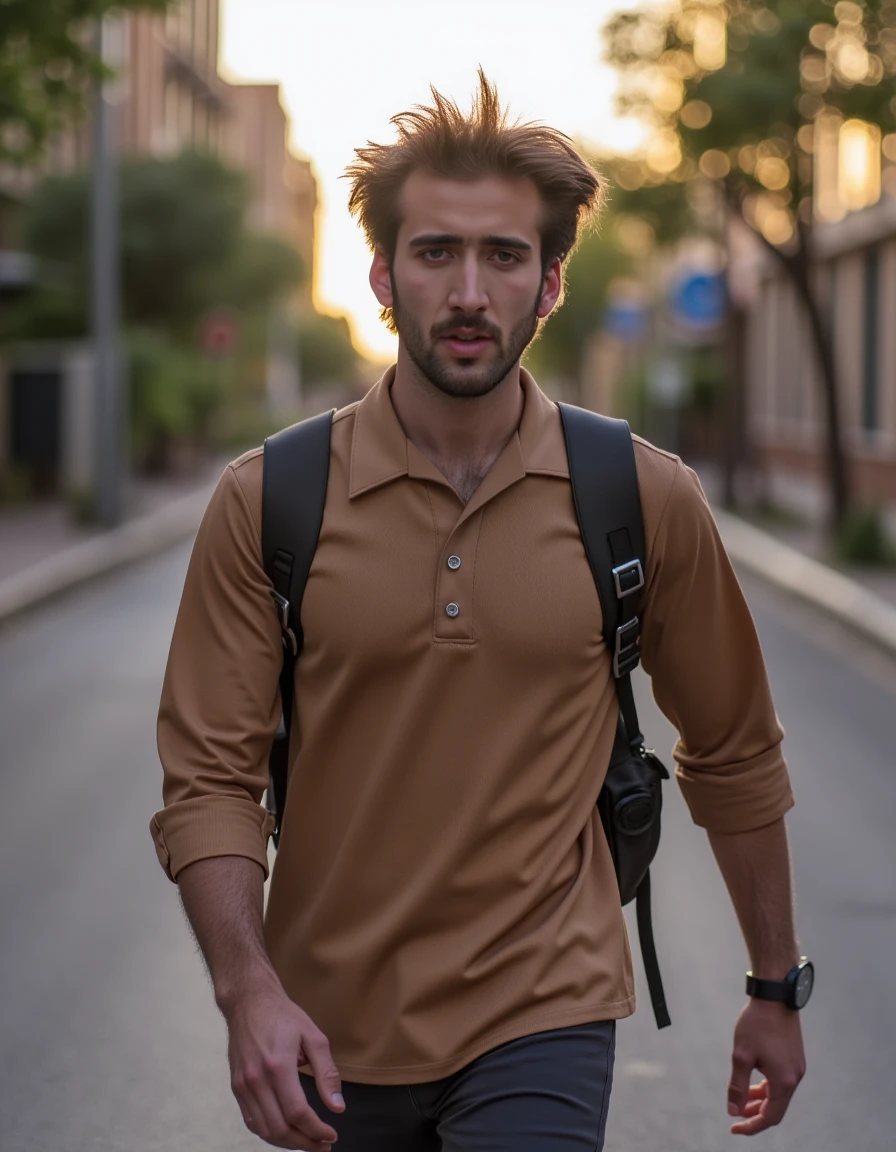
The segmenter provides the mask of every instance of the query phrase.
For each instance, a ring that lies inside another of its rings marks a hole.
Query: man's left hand
[[[783,1119],[793,1094],[805,1074],[806,1066],[799,1014],[780,1003],[752,999],[740,1014],[735,1028],[731,1078],[728,1090],[728,1110],[730,1115],[744,1118],[731,1126],[731,1133],[753,1135],[776,1125]],[[766,1076],[762,1083],[750,1086],[750,1078],[754,1069]]]

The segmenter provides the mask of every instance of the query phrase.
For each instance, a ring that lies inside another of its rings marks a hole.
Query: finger
[[[308,1061],[313,1073],[316,1087],[323,1103],[332,1111],[341,1112],[345,1110],[345,1104],[341,1089],[341,1079],[331,1054],[329,1044],[325,1036],[319,1031],[316,1035],[306,1038],[304,1046]]]
[[[754,1113],[749,1104],[743,1114],[747,1119],[732,1126],[731,1132],[735,1134],[753,1135],[778,1125],[784,1116],[797,1084],[796,1080],[784,1075],[764,1081],[762,1086],[766,1087],[767,1099],[760,1100],[758,1109]]]
[[[732,1058],[732,1071],[727,1094],[729,1115],[743,1115],[743,1110],[749,1098],[750,1078],[754,1065],[753,1057],[743,1049],[736,1046]]]
[[[278,1119],[283,1126],[281,1130],[285,1136],[296,1133],[316,1144],[333,1143],[337,1138],[336,1130],[321,1120],[308,1102],[300,1082],[298,1068],[289,1060],[278,1060],[270,1064],[268,1084],[276,1102]]]
[[[253,1122],[247,1127],[263,1140],[278,1147],[289,1149],[304,1149],[302,1142],[304,1134],[292,1127],[285,1118],[279,1102],[270,1084],[265,1082],[258,1085],[254,1091],[254,1100],[250,1101],[250,1114]]]

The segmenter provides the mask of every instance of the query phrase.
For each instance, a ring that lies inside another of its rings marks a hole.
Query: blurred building
[[[843,447],[857,498],[896,503],[896,165],[879,171],[880,137],[870,160],[857,157],[854,143],[848,165],[817,154],[816,221],[813,231],[812,278],[832,342],[838,371]],[[795,288],[774,256],[757,243],[741,237],[734,253],[734,273],[747,314],[746,347],[746,413],[750,452],[777,493],[790,492],[810,512],[825,505],[825,425],[823,391],[807,316]]]
[[[297,248],[309,276],[290,304],[294,310],[311,309],[315,266],[317,187],[310,161],[289,149],[290,124],[276,84],[229,84],[219,75],[220,0],[180,0],[166,14],[124,13],[111,25],[108,55],[119,76],[113,86],[118,153],[164,157],[192,148],[209,151],[247,172],[250,183],[249,227],[275,234]],[[43,347],[22,349],[0,361],[0,469],[11,464],[30,473],[45,491],[89,487],[93,464],[83,439],[91,433],[89,348]],[[16,250],[17,216],[31,189],[47,174],[63,173],[90,165],[92,132],[89,120],[52,140],[43,162],[26,171],[0,171],[0,293],[25,292],[34,272],[30,259]],[[299,387],[287,336],[290,326],[281,317],[272,323],[268,373],[282,397]]]
[[[315,218],[318,201],[316,183],[309,160],[296,155],[289,147],[289,119],[282,105],[279,84],[235,84],[226,86],[229,116],[221,151],[231,162],[249,172],[252,184],[252,200],[249,216],[250,226],[260,231],[276,233],[285,239],[300,253],[308,275],[300,293],[302,306],[311,307],[315,267]]]

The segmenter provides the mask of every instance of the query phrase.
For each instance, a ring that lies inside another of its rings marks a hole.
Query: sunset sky
[[[393,139],[390,116],[428,99],[430,82],[466,107],[475,85],[477,66],[481,63],[515,116],[546,122],[593,146],[629,151],[641,142],[643,131],[638,123],[621,121],[613,115],[614,74],[601,60],[600,26],[613,11],[632,6],[632,0],[451,0],[378,0],[366,3],[329,0],[223,0],[222,69],[233,80],[276,81],[282,83],[284,105],[292,120],[292,146],[312,159],[322,203],[319,224],[317,303],[324,310],[349,314],[359,346],[381,359],[394,354],[395,341],[378,319],[378,309],[367,282],[369,255],[361,234],[346,210],[347,182],[339,178],[358,145]]]

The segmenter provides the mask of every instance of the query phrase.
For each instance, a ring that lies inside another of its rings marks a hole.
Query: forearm
[[[782,818],[767,826],[750,832],[732,834],[708,833],[710,844],[727,887],[744,936],[754,974],[763,979],[782,979],[798,960],[799,952],[795,927],[789,846],[785,823]]]
[[[223,856],[198,861],[183,869],[177,879],[185,911],[209,970],[217,1004],[225,1014],[244,991],[279,984],[266,950],[263,932],[263,870],[255,861],[239,856]]]

